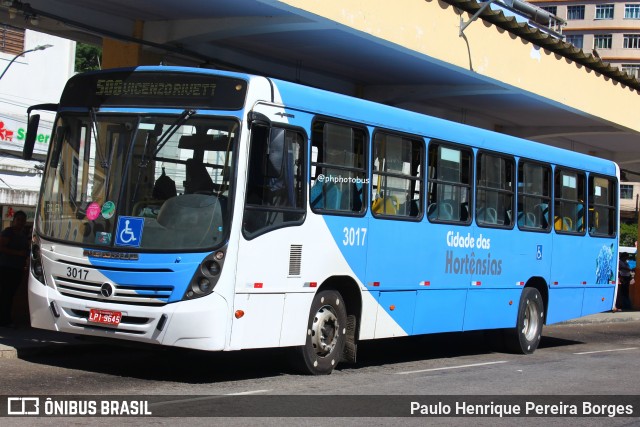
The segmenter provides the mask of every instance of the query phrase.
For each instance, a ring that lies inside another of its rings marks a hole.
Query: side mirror
[[[23,148],[23,160],[29,160],[32,158],[36,137],[37,139],[38,126],[39,128],[40,115],[34,114],[29,117],[26,136]]]
[[[32,110],[39,110],[55,112],[58,110],[58,104],[53,104],[49,103],[47,104],[39,104],[31,106],[27,108],[28,119],[27,132],[23,149],[23,159],[28,160],[32,159],[35,142],[37,136],[40,118],[38,114],[31,115]]]

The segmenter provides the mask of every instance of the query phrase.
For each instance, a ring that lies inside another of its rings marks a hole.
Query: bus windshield
[[[239,123],[236,119],[202,116],[193,117],[194,111],[186,111],[181,114],[150,116],[114,114],[97,114],[92,110],[86,114],[63,113],[57,119],[39,206],[40,213],[36,226],[39,233],[44,237],[91,247],[169,251],[183,251],[212,249],[222,244],[229,228],[230,218],[228,200],[233,191],[234,162]]]

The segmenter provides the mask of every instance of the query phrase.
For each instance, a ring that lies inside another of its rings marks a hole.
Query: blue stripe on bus
[[[147,287],[151,288],[170,287],[174,289],[169,295],[164,291],[138,289],[136,293],[143,296],[155,296],[169,303],[182,300],[189,284],[197,268],[207,254],[197,253],[163,254],[151,254],[139,253],[139,261],[127,261],[89,257],[89,262],[102,274],[116,285],[127,286],[134,283],[136,287]]]
[[[611,309],[615,289],[613,285],[616,254],[610,243],[616,239],[585,236],[560,235],[554,232],[548,233],[523,232],[517,229],[498,229],[431,223],[424,219],[420,222],[386,220],[377,218],[324,215],[323,219],[343,257],[360,282],[372,291],[379,291],[378,303],[407,334],[415,334],[442,331],[485,329],[514,327],[520,296],[525,283],[533,277],[541,277],[549,287],[548,324]],[[593,264],[571,263],[573,256],[577,259],[593,259]],[[362,239],[363,229],[366,229],[366,239]]]

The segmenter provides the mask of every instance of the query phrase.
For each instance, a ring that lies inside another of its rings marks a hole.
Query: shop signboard
[[[33,207],[20,206],[8,205],[4,205],[2,208],[2,222],[4,223],[7,221],[11,222],[16,211],[24,211],[27,217],[27,222],[33,222],[35,217],[35,208]]]
[[[0,150],[13,152],[22,153],[24,143],[26,135],[26,117],[22,120],[8,116],[0,115]],[[51,126],[43,120],[40,127],[36,140],[34,148],[34,154],[46,155],[48,149],[51,130]]]

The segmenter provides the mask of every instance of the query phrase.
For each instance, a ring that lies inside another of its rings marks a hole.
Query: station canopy
[[[0,16],[3,22],[79,41],[101,45],[104,38],[141,43],[144,51],[157,56],[164,64],[197,66],[248,72],[280,78],[376,101],[539,141],[544,143],[617,160],[631,171],[640,171],[640,125],[634,129],[567,106],[557,99],[552,99],[491,78],[473,69],[457,66],[347,24],[350,19],[366,20],[367,16],[345,17],[340,23],[302,7],[309,3],[295,0],[179,0],[32,0],[25,2],[15,0],[13,6],[24,19],[9,19],[9,6],[0,6]],[[611,81],[611,92],[623,90],[639,93],[640,84],[597,58],[512,16],[505,10],[493,6],[480,13],[480,20],[472,25],[494,25],[527,43],[549,50],[569,67],[583,67],[583,73],[596,73]],[[438,5],[460,15],[465,11],[470,15],[482,7],[476,0],[446,0]],[[350,6],[357,3],[362,7],[389,7],[389,13],[404,6],[404,2],[350,2]],[[592,102],[600,102],[602,94],[592,94]],[[326,5],[335,9],[340,2],[330,1]],[[426,27],[433,17],[423,16]],[[513,63],[513,72],[518,73],[518,63]],[[136,35],[136,23],[143,23]],[[551,76],[546,75],[539,78],[549,80]]]

